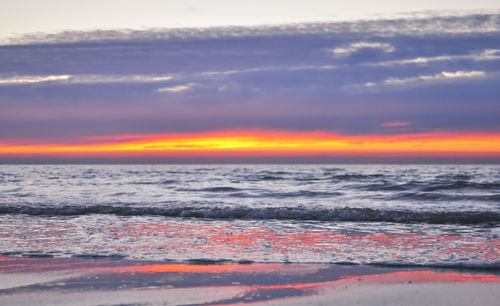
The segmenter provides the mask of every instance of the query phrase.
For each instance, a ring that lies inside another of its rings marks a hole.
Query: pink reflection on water
[[[362,276],[363,281],[378,282],[398,282],[410,280],[413,282],[486,282],[500,282],[500,276],[489,274],[472,274],[464,273],[446,272],[424,271],[403,271],[384,274],[378,274]],[[342,277],[342,281],[358,281],[361,277],[355,276]]]
[[[192,225],[172,222],[168,224],[139,224],[129,223],[122,227],[115,227],[112,231],[117,238],[128,239],[136,239],[141,243],[126,245],[121,244],[114,246],[118,252],[121,249],[135,250],[160,249],[164,249],[167,255],[175,257],[177,253],[183,255],[187,252],[193,254],[218,254],[220,259],[248,254],[248,259],[261,260],[260,256],[268,250],[274,254],[307,254],[319,257],[323,254],[353,254],[357,256],[370,256],[370,250],[385,250],[393,252],[397,260],[397,254],[402,255],[423,250],[430,250],[434,257],[445,258],[452,256],[456,258],[470,258],[472,253],[477,260],[487,260],[492,261],[500,259],[500,239],[485,240],[484,238],[444,235],[436,236],[417,233],[378,233],[374,234],[348,233],[324,230],[310,231],[298,231],[294,229],[286,231],[277,231],[261,226],[256,226],[247,228],[228,226],[220,226],[207,224],[199,225]]]
[[[32,258],[22,258],[10,257],[0,256],[0,264],[1,264],[8,261],[26,261],[35,260]]]
[[[289,288],[305,290],[316,290],[322,288],[334,286],[342,283],[363,281],[364,284],[369,283],[371,284],[380,283],[386,284],[406,282],[410,280],[416,283],[441,282],[494,282],[492,283],[500,282],[500,276],[488,274],[481,274],[449,273],[429,271],[401,271],[403,272],[386,273],[357,276],[344,276],[339,280],[323,282],[303,283],[279,285],[257,286],[252,290],[261,290],[284,289]]]
[[[408,283],[458,283],[500,283],[500,276],[488,274],[482,274],[450,273],[427,271],[400,271],[402,272],[386,273],[357,276],[345,276],[338,280],[321,282],[302,283],[258,286],[254,286],[248,289],[246,295],[256,295],[266,293],[271,293],[274,291],[285,289],[293,289],[302,291],[301,295],[308,295],[316,293],[319,289],[337,288],[352,285],[360,286],[361,285],[384,285]]]
[[[231,273],[241,273],[262,274],[283,272],[287,274],[313,274],[323,269],[335,269],[336,265],[318,264],[215,264],[209,265],[174,263],[165,264],[136,261],[99,259],[97,260],[62,258],[40,258],[42,259],[0,257],[0,273],[9,270],[20,273],[25,272],[38,272],[62,270],[76,270],[82,272],[86,272],[102,274],[129,274],[141,273],[145,274],[166,273],[224,274]],[[255,287],[262,289],[274,289],[293,288],[300,289],[317,288],[326,284],[351,281],[378,282],[397,282],[409,280],[416,282],[500,282],[500,276],[493,274],[480,274],[449,272],[441,272],[425,270],[402,271],[361,275],[340,275],[338,280],[323,282],[282,284],[261,286]],[[348,268],[342,268],[344,272],[349,272]],[[20,267],[26,268],[12,270]]]

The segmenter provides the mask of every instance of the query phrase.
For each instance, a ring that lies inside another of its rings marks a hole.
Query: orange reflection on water
[[[134,262],[134,265],[129,265],[127,261],[120,261],[105,259],[81,259],[65,258],[55,259],[51,258],[43,259],[21,258],[5,258],[5,261],[13,264],[0,264],[0,271],[15,271],[19,272],[42,271],[77,270],[82,272],[101,273],[142,273],[146,274],[171,272],[172,273],[209,273],[213,274],[224,273],[267,273],[293,270],[309,270],[323,267],[325,265],[317,265],[313,266],[306,264],[294,264],[292,268],[289,264],[185,264],[181,263],[163,264],[141,264],[141,262]],[[22,263],[26,260],[34,260],[34,262]]]
[[[210,273],[214,274],[221,273],[269,273],[289,270],[289,265],[283,264],[250,264],[246,265],[242,264],[232,264],[206,265],[186,264],[177,263],[175,264],[159,264],[137,265],[110,267],[92,267],[87,269],[97,272],[106,273],[163,273],[167,272],[178,273]],[[303,265],[295,265],[295,269],[305,268],[309,266],[305,264]],[[82,268],[84,271],[86,268]]]

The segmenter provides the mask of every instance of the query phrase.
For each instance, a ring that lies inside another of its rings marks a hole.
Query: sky
[[[500,3],[496,0],[478,0],[474,1],[456,0],[423,0],[417,1],[383,0],[374,1],[360,0],[341,1],[337,0],[256,0],[252,1],[216,0],[185,0],[181,1],[163,0],[73,0],[69,1],[51,0],[1,0],[0,5],[0,37],[4,38],[16,35],[35,32],[52,32],[71,29],[75,30],[124,29],[136,29],[184,27],[203,27],[237,25],[241,26],[326,21],[339,21],[380,18],[400,15],[419,14],[428,11],[435,11],[440,13],[455,12],[500,10]]]
[[[500,161],[500,4],[496,1],[375,1],[306,1],[253,1],[252,5],[233,1],[5,1],[0,2],[0,162],[128,160],[180,161],[199,158],[255,160],[319,161],[383,159],[388,160],[437,160]]]

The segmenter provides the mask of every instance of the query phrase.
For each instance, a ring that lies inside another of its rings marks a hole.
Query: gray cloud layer
[[[496,14],[477,14],[461,16],[442,16],[430,14],[426,17],[421,14],[419,16],[389,20],[370,20],[329,23],[325,22],[298,24],[288,24],[272,26],[235,26],[204,28],[153,29],[143,30],[114,30],[78,31],[65,31],[57,33],[34,33],[8,39],[4,44],[69,43],[88,41],[113,41],[136,40],[148,41],[155,40],[175,40],[206,39],[273,36],[294,35],[329,34],[356,33],[369,33],[380,36],[419,35],[440,34],[491,33],[500,31],[500,16]]]

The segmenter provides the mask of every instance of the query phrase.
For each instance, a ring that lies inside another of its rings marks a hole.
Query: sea
[[[442,267],[498,270],[500,265],[500,165],[0,165],[0,255],[24,257],[102,258],[197,263],[331,263],[351,265]]]

